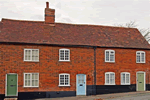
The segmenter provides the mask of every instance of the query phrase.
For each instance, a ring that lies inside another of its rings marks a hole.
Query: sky
[[[0,20],[3,18],[15,19],[22,20],[44,21],[44,10],[46,6],[46,1],[50,2],[49,3],[49,7],[53,9],[55,9],[55,22],[67,23],[78,24],[89,24],[100,25],[113,26],[117,24],[124,24],[131,21],[135,21],[138,26],[136,27],[139,28],[146,28],[144,29],[150,28],[150,0],[0,0]]]

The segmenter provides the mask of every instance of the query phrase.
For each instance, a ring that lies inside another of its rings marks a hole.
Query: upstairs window
[[[59,74],[59,86],[70,86],[70,74],[62,73],[63,74]]]
[[[106,72],[105,75],[105,85],[115,85],[115,73],[113,72]]]
[[[137,51],[136,54],[136,63],[145,63],[145,52],[143,51]]]
[[[115,62],[115,51],[113,50],[105,50],[105,62]]]
[[[68,49],[59,49],[59,61],[70,61],[70,50]]]
[[[130,85],[130,73],[126,72],[122,72],[121,75],[121,85]]]
[[[39,49],[24,49],[24,61],[39,61]]]

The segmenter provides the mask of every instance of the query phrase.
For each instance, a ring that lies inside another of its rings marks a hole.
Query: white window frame
[[[59,61],[70,61],[70,49],[59,49]],[[61,60],[60,57],[60,51],[63,50],[64,50],[64,60]],[[65,51],[68,51],[69,52],[68,56],[68,60],[65,60]]]
[[[39,49],[24,49],[24,61],[28,61],[35,62],[39,62],[39,60],[34,60],[32,60],[32,50],[38,50],[38,59],[39,59]],[[25,60],[25,52],[26,50],[30,50],[31,51],[30,60]]]
[[[146,63],[146,53],[143,51],[136,51],[136,63]],[[140,53],[140,62],[137,62],[137,53]],[[142,62],[142,58],[141,54],[144,53],[144,62]]]
[[[105,72],[105,85],[116,85],[115,82],[115,73],[113,72]],[[112,84],[110,84],[110,74],[114,73],[112,74],[114,74],[114,83]],[[109,74],[109,83],[106,83],[106,74]]]
[[[121,85],[130,85],[130,73],[128,72],[121,72],[120,76],[121,75],[120,77],[121,81]],[[121,80],[122,76],[121,78],[122,74],[125,74],[125,83],[122,83],[122,78]],[[126,83],[126,75],[129,74],[129,83]]]
[[[62,73],[60,74],[59,75],[59,85],[57,86],[70,86],[70,74],[66,73]],[[65,75],[63,76],[68,75],[68,85],[65,85],[65,76],[64,79],[64,85],[61,85],[60,82],[60,75]]]
[[[39,73],[24,73],[24,87],[39,87]],[[38,74],[38,86],[32,86],[32,74]],[[30,83],[31,81],[30,86],[25,86],[25,76],[26,74],[30,74]]]
[[[115,51],[113,50],[105,50],[105,62],[115,62]],[[110,57],[111,53],[110,55],[111,52],[114,52],[114,61],[110,61]],[[109,56],[109,61],[106,60],[106,52],[109,52]]]

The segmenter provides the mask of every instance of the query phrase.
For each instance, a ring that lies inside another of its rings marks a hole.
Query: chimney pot
[[[49,2],[46,2],[46,8],[49,8]]]

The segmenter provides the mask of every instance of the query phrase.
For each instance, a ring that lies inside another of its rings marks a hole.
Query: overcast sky
[[[44,21],[44,9],[46,6],[46,1],[49,1],[50,5],[50,9],[51,8],[55,9],[55,16],[56,14],[55,20],[56,22],[69,23],[82,24],[86,24],[105,25],[112,26],[115,24],[124,24],[130,21],[136,21],[139,26],[137,27],[140,28],[150,28],[150,0],[0,0],[0,19],[2,18],[6,18],[24,20],[29,20]]]

